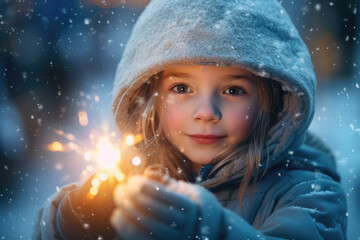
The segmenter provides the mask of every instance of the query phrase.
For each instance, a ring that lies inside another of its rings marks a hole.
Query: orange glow
[[[63,131],[59,130],[54,130],[57,134],[62,135],[63,135]]]
[[[100,173],[99,177],[101,181],[106,181],[108,179],[108,175],[105,173]]]
[[[140,157],[137,156],[132,159],[132,164],[135,166],[139,166],[141,164],[141,160]]]
[[[119,170],[115,171],[115,175],[114,173],[116,179],[117,179],[118,182],[121,182],[125,180],[125,174],[123,173]]]
[[[92,179],[91,184],[93,187],[97,187],[101,184],[100,183],[99,179],[95,178],[93,179]]]
[[[80,111],[78,114],[79,121],[80,125],[85,126],[87,126],[89,122],[88,120],[88,116],[86,112],[84,111]]]
[[[64,146],[59,142],[56,141],[54,142],[49,145],[48,144],[48,149],[51,151],[64,151]]]
[[[75,141],[75,139],[76,139],[74,135],[70,133],[68,134],[65,133],[61,130],[54,130],[54,132],[61,136],[63,136],[67,138],[67,139],[71,141]]]
[[[90,192],[90,194],[94,196],[98,194],[98,188],[96,187],[91,187]]]
[[[115,131],[109,132],[109,128],[106,124],[102,125],[102,132],[106,132],[106,134],[102,135],[95,131],[88,135],[90,142],[77,141],[77,137],[70,133],[66,133],[60,130],[53,130],[59,135],[66,139],[67,143],[62,143],[55,141],[48,145],[49,151],[73,152],[80,155],[88,163],[85,168],[81,173],[81,178],[87,178],[91,175],[95,175],[91,180],[87,195],[92,198],[99,194],[100,187],[107,181],[121,183],[126,179],[126,175],[120,170],[121,154],[123,150],[132,157],[134,150],[130,147],[143,140],[142,134],[124,134],[121,142],[116,140],[117,135]],[[78,115],[80,124],[84,126],[88,125],[88,117],[86,111],[80,111]],[[139,166],[142,162],[139,156],[135,156],[130,161],[135,166]],[[57,169],[61,169],[62,165],[58,165]]]
[[[135,143],[137,143],[143,140],[143,139],[141,134],[137,134],[135,137]]]
[[[127,136],[126,134],[124,140],[127,145],[132,146],[137,143],[141,141],[143,139],[141,134],[137,134],[135,137],[133,134],[128,134]]]
[[[125,138],[125,142],[130,146],[134,145],[135,141],[135,139],[133,135],[131,133],[129,136],[128,134]]]
[[[112,169],[116,168],[116,167],[121,156],[120,150],[114,146],[113,145],[107,138],[103,138],[99,139],[97,147],[98,149],[97,153],[95,157],[99,163],[103,168]]]

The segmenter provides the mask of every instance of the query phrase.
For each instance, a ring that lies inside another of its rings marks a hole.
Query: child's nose
[[[218,122],[222,117],[222,115],[218,104],[215,96],[209,95],[211,96],[205,96],[200,99],[199,100],[196,105],[193,115],[194,119],[198,121],[211,122]]]

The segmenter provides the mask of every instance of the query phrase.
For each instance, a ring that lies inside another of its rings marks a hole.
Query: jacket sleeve
[[[265,221],[256,229],[249,224],[238,215],[228,210],[224,210],[224,220],[226,231],[226,239],[309,239],[346,239],[346,225],[347,225],[345,197],[343,191],[338,183],[324,175],[319,173],[310,173],[316,177],[294,182],[290,178],[287,184],[281,181],[284,186],[278,189],[277,196],[274,200],[273,209],[263,209],[270,212]]]
[[[91,186],[92,176],[85,183],[80,186],[72,185],[65,187],[59,192],[46,202],[44,208],[40,211],[35,233],[37,239],[96,239],[100,238],[107,239],[113,239],[116,235],[110,223],[110,217],[114,208],[113,197],[113,190],[117,183],[114,177],[109,177],[101,183],[98,192],[95,196],[90,196],[89,191]]]
[[[49,198],[45,203],[43,207],[39,210],[37,219],[35,225],[33,239],[41,240],[42,239],[61,239],[57,231],[56,221],[56,217],[59,206],[62,201],[68,194],[70,192],[78,188],[78,186],[74,184],[64,187],[58,192]]]

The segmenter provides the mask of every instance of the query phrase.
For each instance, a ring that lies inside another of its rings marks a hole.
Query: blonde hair
[[[125,160],[121,167],[126,169],[128,173],[141,173],[146,166],[157,163],[164,165],[171,176],[176,179],[194,182],[196,175],[192,167],[191,161],[167,140],[162,128],[163,124],[156,109],[159,109],[161,102],[161,95],[156,91],[160,88],[161,78],[161,72],[151,78],[139,88],[138,87],[130,99],[127,109],[127,116],[121,116],[122,126],[127,126],[126,130],[136,134],[142,134],[143,140],[135,146],[137,150],[143,157],[142,164],[134,170],[132,166],[127,165]],[[258,99],[260,103],[260,108],[257,117],[249,134],[245,142],[239,143],[232,146],[219,153],[213,160],[216,164],[208,176],[210,176],[223,166],[236,159],[243,158],[241,162],[244,163],[240,170],[243,177],[241,182],[239,191],[241,203],[247,187],[252,180],[256,181],[258,178],[258,168],[263,157],[262,152],[266,144],[267,137],[267,133],[271,125],[275,123],[277,114],[281,108],[281,88],[278,82],[256,76],[255,77]],[[219,184],[227,180],[230,174],[223,176]],[[123,103],[119,100],[118,107]]]

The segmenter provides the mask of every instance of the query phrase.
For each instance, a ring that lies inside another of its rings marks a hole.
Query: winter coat
[[[228,210],[241,216],[241,220],[234,224],[238,227],[233,229],[232,234],[226,239],[255,239],[254,236],[264,236],[269,239],[346,239],[347,213],[345,195],[339,183],[339,176],[336,172],[334,160],[324,148],[319,140],[314,141],[312,137],[308,137],[306,143],[295,151],[290,153],[282,162],[268,171],[253,190],[249,187],[244,197],[242,209],[239,204],[239,178],[211,189],[221,204]],[[62,203],[72,200],[70,193],[78,190],[80,186],[72,185],[63,188],[46,202],[43,209],[39,212],[34,239],[60,239],[57,223],[63,221],[56,218],[61,210],[71,221],[72,236],[87,236],[87,230],[81,226],[85,225],[73,207]],[[107,235],[106,230],[101,236]]]
[[[215,65],[241,67],[255,74],[278,82],[282,85],[283,95],[283,106],[276,122],[269,131],[266,147],[263,155],[270,157],[261,161],[260,174],[261,178],[254,188],[250,186],[246,191],[242,207],[240,207],[238,190],[242,176],[240,174],[241,162],[235,160],[225,166],[212,175],[206,177],[207,171],[203,169],[200,174],[205,178],[199,184],[213,192],[229,214],[225,215],[231,218],[234,214],[238,217],[227,239],[254,239],[258,237],[269,239],[345,239],[347,223],[345,194],[341,188],[334,160],[320,141],[306,133],[313,117],[316,80],[309,53],[288,15],[277,0],[152,0],[137,21],[118,67],[113,91],[114,99],[113,105],[120,129],[124,128],[121,120],[129,115],[128,102],[138,88],[155,74],[170,67],[185,65]],[[36,239],[51,239],[59,237],[59,213],[78,222],[78,226],[84,226],[71,204],[62,205],[69,202],[70,192],[76,191],[79,186],[73,185],[63,189],[46,203],[40,213],[36,233]],[[226,182],[220,183],[221,176],[230,174]],[[78,231],[88,231],[84,228]],[[119,100],[123,103],[118,106]]]
[[[240,179],[235,178],[231,181],[220,185],[211,190],[223,206],[241,216],[245,221],[237,223],[238,227],[231,236],[244,236],[244,239],[255,239],[254,236],[266,236],[266,239],[346,239],[347,219],[346,215],[347,209],[345,195],[339,183],[339,176],[336,172],[335,162],[328,150],[319,139],[308,133],[306,141],[295,151],[288,154],[279,164],[268,170],[254,188],[249,187],[245,194],[242,209],[239,204],[239,189]],[[206,181],[201,184],[206,187]]]

